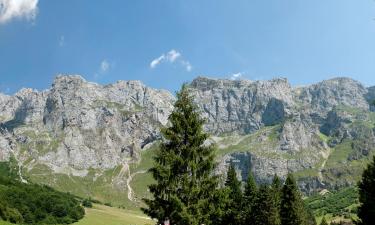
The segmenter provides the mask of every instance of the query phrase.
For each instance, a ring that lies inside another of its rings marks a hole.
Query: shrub
[[[92,206],[92,202],[91,199],[84,199],[82,202],[82,206],[86,207],[87,208],[92,208],[93,204]]]

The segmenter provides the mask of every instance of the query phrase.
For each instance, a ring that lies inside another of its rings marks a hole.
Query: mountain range
[[[168,125],[168,117],[173,109],[175,97],[171,92],[151,88],[138,81],[119,81],[113,84],[101,85],[87,81],[77,75],[59,75],[55,79],[50,89],[42,91],[25,88],[12,95],[0,94],[0,161],[8,161],[18,166],[20,180],[27,182],[35,182],[49,185],[63,191],[68,191],[83,197],[90,197],[106,202],[130,208],[142,205],[141,198],[149,196],[147,185],[153,182],[151,176],[147,171],[152,165],[152,157],[161,139],[160,128]],[[211,134],[209,142],[217,145],[217,174],[225,174],[229,164],[234,163],[239,178],[245,180],[250,170],[258,183],[271,181],[275,173],[284,179],[288,173],[293,173],[297,179],[300,188],[306,195],[326,189],[330,190],[355,185],[359,179],[363,169],[375,151],[375,87],[369,87],[349,78],[335,78],[310,85],[293,87],[283,78],[261,81],[215,79],[204,77],[198,77],[188,84],[194,99],[206,121],[205,130]]]

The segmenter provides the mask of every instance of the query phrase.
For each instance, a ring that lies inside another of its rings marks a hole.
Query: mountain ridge
[[[301,87],[294,87],[284,78],[261,81],[215,79],[204,77],[197,77],[189,85],[192,94],[207,123],[205,127],[206,131],[212,134],[211,141],[218,145],[218,173],[223,174],[231,161],[237,167],[239,179],[245,180],[250,168],[258,182],[268,182],[275,173],[284,178],[288,172],[296,173],[300,186],[306,194],[322,189],[353,185],[365,162],[375,150],[374,136],[375,124],[374,107],[371,103],[375,98],[375,87],[366,87],[353,79],[340,77]],[[113,84],[101,85],[87,81],[79,75],[71,76],[61,75],[56,77],[50,89],[39,91],[25,88],[12,95],[0,94],[0,161],[6,161],[13,157],[18,161],[21,171],[33,180],[46,183],[52,186],[58,186],[62,179],[85,180],[86,185],[101,182],[99,187],[109,190],[118,190],[118,194],[131,191],[130,182],[143,191],[134,194],[139,197],[148,193],[144,183],[151,182],[144,172],[151,164],[149,151],[160,139],[160,128],[168,124],[168,115],[173,109],[174,95],[165,90],[149,88],[140,81],[119,81]],[[82,187],[82,195],[98,195],[98,190],[85,191]],[[342,166],[340,162],[352,164],[351,170]],[[107,171],[112,171],[110,176]]]

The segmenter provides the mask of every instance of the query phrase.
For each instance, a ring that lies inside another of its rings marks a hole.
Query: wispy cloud
[[[230,79],[233,80],[239,80],[243,77],[243,73],[241,72],[237,73],[235,73],[230,75]]]
[[[115,64],[114,62],[111,62],[106,59],[103,59],[100,63],[99,67],[97,71],[94,75],[94,79],[98,79],[109,72],[110,70],[114,68]]]
[[[60,36],[59,42],[59,46],[62,47],[65,45],[65,36],[61,35],[63,36]]]
[[[168,52],[163,54],[151,61],[150,66],[151,70],[155,68],[162,63],[169,63],[173,64],[174,63],[178,63],[186,69],[186,71],[190,72],[192,70],[192,66],[190,62],[184,59],[183,60],[182,54],[174,49],[173,49]]]
[[[110,68],[111,65],[110,64],[107,60],[104,59],[101,63],[100,65],[100,69],[102,73],[106,73]]]
[[[19,18],[25,18],[26,20],[33,21],[36,17],[38,10],[37,3],[38,5],[38,0],[0,0],[0,23],[5,23],[11,21],[12,19]]]
[[[181,53],[177,52],[177,51],[173,49],[167,53],[167,57],[166,57],[168,61],[172,62],[172,63],[176,61],[176,59],[180,58],[181,57]]]
[[[162,62],[164,61],[165,57],[164,53],[163,55],[159,56],[161,57],[156,58],[150,63],[150,67],[153,68],[154,68]]]
[[[190,62],[185,60],[182,60],[181,63],[185,68],[189,73],[192,69],[192,66]]]

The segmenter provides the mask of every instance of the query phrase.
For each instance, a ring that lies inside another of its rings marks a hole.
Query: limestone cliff
[[[375,116],[373,102],[375,98],[375,88],[367,88],[355,81],[348,78],[337,78],[302,87],[292,87],[286,79],[279,78],[266,81],[228,80],[199,77],[190,83],[189,87],[194,98],[207,122],[205,129],[212,134],[211,141],[218,145],[218,173],[224,173],[230,161],[235,163],[241,178],[245,179],[250,168],[258,182],[268,182],[275,173],[283,177],[291,171],[299,178],[301,188],[307,193],[322,188],[332,188],[353,184],[369,156],[375,152]],[[6,161],[14,158],[25,173],[35,180],[58,186],[62,175],[67,176],[71,179],[85,179],[85,185],[101,181],[101,185],[111,183],[110,188],[120,191],[128,190],[128,199],[135,200],[131,186],[135,175],[141,177],[151,165],[151,155],[147,149],[160,139],[160,128],[167,125],[169,115],[172,110],[175,97],[167,91],[154,89],[147,87],[139,81],[122,81],[104,86],[85,81],[81,76],[60,75],[56,77],[50,89],[43,91],[23,89],[12,96],[0,94],[0,161]],[[47,181],[45,170],[54,178]],[[111,178],[107,177],[107,171],[112,171]]]

